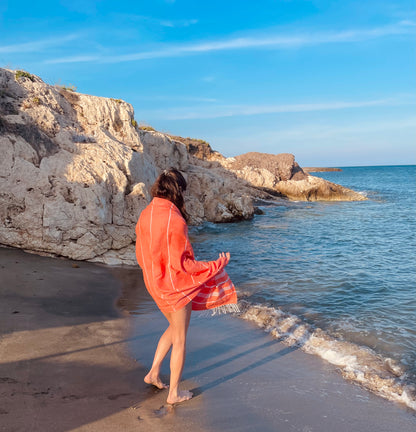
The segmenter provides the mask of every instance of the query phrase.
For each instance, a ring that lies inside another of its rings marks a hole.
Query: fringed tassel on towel
[[[197,315],[200,317],[210,317],[232,313],[239,313],[241,312],[239,307],[238,304],[225,304],[227,305],[218,306],[218,307],[199,312]]]
[[[240,311],[238,304],[225,304],[227,305],[223,305],[210,310],[212,312],[211,314],[212,316],[225,314],[230,313],[239,313]]]

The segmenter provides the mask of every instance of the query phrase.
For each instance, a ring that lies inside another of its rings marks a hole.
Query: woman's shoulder
[[[175,225],[183,227],[187,227],[187,223],[180,212],[178,208],[173,204],[171,215],[171,219]]]
[[[155,197],[149,205],[145,210],[152,214],[152,217],[160,220],[165,219],[176,225],[186,225],[186,222],[176,205],[167,199]]]

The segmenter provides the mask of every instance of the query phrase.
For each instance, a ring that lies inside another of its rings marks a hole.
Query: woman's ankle
[[[149,370],[148,375],[154,377],[158,377],[160,374],[160,369],[162,368],[158,367],[155,367],[151,366],[153,367]]]

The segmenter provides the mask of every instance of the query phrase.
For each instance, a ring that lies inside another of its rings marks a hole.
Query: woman
[[[149,292],[170,324],[159,340],[151,369],[144,379],[146,383],[154,385],[161,389],[169,387],[160,380],[160,371],[163,360],[172,347],[170,366],[171,375],[167,403],[174,404],[189,400],[192,396],[192,392],[179,390],[179,385],[185,360],[186,348],[186,337],[192,310],[205,310],[220,307],[235,307],[237,300],[235,288],[224,269],[230,259],[230,253],[221,253],[216,261],[204,262],[195,260],[193,250],[188,238],[187,215],[185,208],[183,194],[187,185],[185,179],[178,170],[172,168],[165,171],[158,177],[151,190],[153,200],[142,212],[136,226],[136,258],[143,271],[144,281]]]

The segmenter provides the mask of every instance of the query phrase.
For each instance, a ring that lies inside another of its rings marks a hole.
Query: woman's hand
[[[229,263],[230,259],[230,254],[228,251],[227,253],[221,252],[219,255],[219,259],[222,268],[226,266]]]

